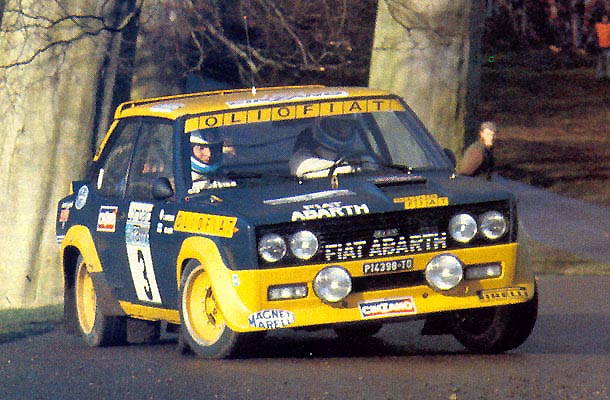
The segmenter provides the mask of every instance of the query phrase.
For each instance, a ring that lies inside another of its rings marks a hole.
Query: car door
[[[167,304],[166,299],[172,298],[176,289],[174,264],[176,249],[176,245],[172,243],[171,231],[161,228],[163,224],[175,211],[175,199],[155,199],[152,193],[153,181],[160,178],[166,178],[173,183],[173,123],[159,119],[143,119],[130,166],[125,196],[127,213],[124,234],[124,246],[126,253],[136,301],[140,303],[155,305]]]
[[[94,235],[101,263],[115,295],[119,300],[154,306],[163,304],[163,297],[151,244],[152,226],[155,213],[155,200],[152,195],[152,184],[155,178],[165,177],[169,179],[173,177],[173,125],[171,121],[149,118],[131,118],[121,121],[113,133],[110,148],[102,157],[102,163],[97,175],[95,203],[99,206],[97,228]],[[162,208],[173,209],[166,199]]]

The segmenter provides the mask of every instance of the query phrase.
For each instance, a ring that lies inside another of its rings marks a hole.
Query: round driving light
[[[480,216],[480,228],[481,232],[486,238],[490,240],[494,240],[498,239],[504,235],[507,231],[508,225],[504,215],[497,211],[489,211]]]
[[[351,277],[345,269],[335,266],[322,269],[315,277],[313,283],[313,288],[316,295],[323,300],[327,302],[337,302],[342,300],[350,294],[352,287],[352,282]]]
[[[452,238],[458,242],[462,243],[466,243],[473,239],[477,232],[477,224],[475,219],[471,215],[467,214],[457,214],[451,218],[449,225],[449,231]]]
[[[270,262],[274,262],[278,261],[284,257],[286,253],[287,248],[285,240],[281,236],[277,234],[266,234],[260,239],[258,249],[260,255],[265,261]]]
[[[442,254],[433,257],[427,265],[425,271],[425,276],[430,286],[439,290],[449,290],[457,286],[463,280],[463,268],[461,263],[457,257],[449,254]]]
[[[304,230],[306,231],[300,231],[291,236],[290,241],[290,248],[293,254],[298,258],[302,260],[307,260],[314,256],[318,249],[318,240],[316,236],[312,232]]]

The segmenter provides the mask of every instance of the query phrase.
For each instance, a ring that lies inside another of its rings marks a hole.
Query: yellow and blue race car
[[[56,226],[64,284],[66,328],[71,332],[80,332],[89,345],[99,346],[158,338],[161,323],[179,333],[179,350],[191,350],[205,358],[220,358],[238,354],[244,345],[268,330],[302,328],[333,328],[338,335],[352,338],[376,334],[384,323],[425,318],[423,334],[452,334],[472,352],[494,353],[513,349],[525,341],[533,329],[537,313],[537,294],[534,278],[518,242],[516,202],[512,194],[496,184],[475,178],[456,176],[454,161],[436,142],[401,98],[380,90],[349,87],[304,86],[208,92],[127,102],[118,107],[113,123],[82,180],[73,182],[69,195],[59,201]]]

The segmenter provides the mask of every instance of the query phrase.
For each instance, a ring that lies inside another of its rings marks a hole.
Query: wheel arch
[[[77,269],[79,256],[83,258],[91,275],[93,281],[100,306],[106,315],[111,316],[118,316],[125,315],[117,300],[112,293],[111,288],[106,279],[93,239],[89,230],[86,226],[80,225],[76,225],[71,227],[68,231],[60,249],[60,263],[62,270],[62,275],[64,286],[64,326],[67,333],[78,333],[78,325],[74,292],[76,267]]]
[[[182,274],[185,268],[190,261],[195,261],[201,264],[210,277],[212,288],[217,295],[217,302],[220,308],[223,313],[228,326],[232,329],[239,332],[247,331],[251,330],[247,324],[247,316],[251,313],[251,309],[246,305],[247,299],[243,299],[238,288],[233,283],[232,275],[236,272],[230,269],[223,259],[218,248],[216,243],[210,238],[197,236],[187,238],[182,245],[176,263],[176,283],[179,292],[181,288]]]
[[[63,315],[64,328],[67,333],[74,334],[78,334],[78,327],[74,289],[75,285],[75,276],[78,259],[81,254],[78,248],[74,246],[66,246],[61,254],[61,264],[64,292]]]

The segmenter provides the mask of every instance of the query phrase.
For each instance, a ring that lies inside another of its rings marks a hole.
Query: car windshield
[[[232,125],[200,130],[191,133],[191,144],[205,137],[204,143],[210,142],[210,148],[218,153],[221,145],[223,150],[219,170],[232,176],[261,176],[269,174],[287,176],[294,175],[296,171],[293,167],[295,155],[300,152],[303,158],[310,157],[332,161],[341,160],[341,165],[356,164],[361,168],[354,168],[351,172],[368,173],[400,169],[406,171],[449,169],[450,165],[439,147],[410,111],[388,111],[386,112],[361,113]],[[328,171],[328,165],[323,164],[319,169]],[[311,177],[305,172],[304,178]],[[313,173],[311,178],[318,177]]]

